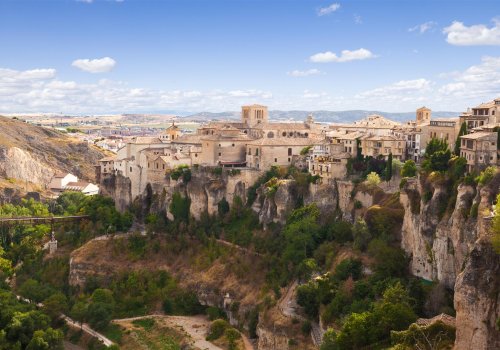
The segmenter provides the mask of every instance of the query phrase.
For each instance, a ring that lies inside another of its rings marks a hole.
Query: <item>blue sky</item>
[[[410,111],[424,104],[435,110],[460,110],[500,96],[500,0],[396,0],[392,1],[238,0],[158,1],[138,0],[85,0],[19,1],[0,0],[0,112],[38,112],[95,113],[141,112],[175,110],[196,111],[237,110],[241,104],[256,102],[266,104],[272,109],[338,110],[351,109],[374,109],[388,111]]]

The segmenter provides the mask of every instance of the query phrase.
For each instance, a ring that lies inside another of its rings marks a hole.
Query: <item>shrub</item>
[[[212,341],[220,338],[224,333],[226,329],[230,327],[229,323],[226,321],[222,319],[217,319],[211,323],[210,328],[208,334],[206,338],[207,341]]]
[[[403,189],[407,183],[408,182],[406,177],[405,177],[401,179],[399,186],[400,189]]]
[[[482,171],[480,175],[478,176],[477,181],[479,184],[484,185],[488,184],[493,178],[495,175],[497,170],[496,167],[490,166],[483,171]]]
[[[180,165],[174,169],[171,173],[170,176],[173,180],[177,180],[182,177],[182,179],[184,183],[188,183],[191,179],[191,170],[190,170],[188,165]]]
[[[227,319],[227,317],[224,311],[221,309],[217,307],[209,307],[206,309],[206,313],[210,321],[213,321],[217,319]]]
[[[354,204],[354,208],[357,209],[361,209],[363,206],[361,202],[362,201],[356,200],[355,200]]]
[[[373,187],[378,186],[381,182],[380,176],[375,172],[372,172],[367,175],[367,179],[366,180],[368,185],[372,186]]]
[[[312,330],[312,326],[310,321],[307,320],[303,322],[301,326],[301,330],[304,335],[308,335],[311,331]]]

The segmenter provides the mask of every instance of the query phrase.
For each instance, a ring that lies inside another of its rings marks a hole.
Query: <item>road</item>
[[[84,323],[80,324],[79,322],[75,321],[68,316],[61,313],[61,318],[65,320],[68,325],[76,328],[80,329],[86,333],[96,338],[108,347],[114,344],[112,341],[100,333],[94,330],[88,325]],[[21,296],[16,295],[17,299],[23,301],[27,303],[33,303],[31,301]],[[37,303],[36,306],[42,308],[44,304],[40,303]]]

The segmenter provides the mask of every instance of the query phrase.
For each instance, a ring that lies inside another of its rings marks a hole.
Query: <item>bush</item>
[[[483,170],[476,180],[479,184],[484,185],[488,184],[493,178],[495,175],[497,170],[496,167],[490,166],[491,167],[487,167],[484,171]]]
[[[221,309],[217,307],[209,307],[206,309],[206,313],[210,321],[213,321],[217,319],[227,319],[226,313]]]
[[[368,185],[373,187],[378,186],[381,182],[380,176],[375,172],[372,172],[367,175],[367,179],[366,180]]]
[[[187,184],[191,179],[192,175],[188,165],[180,165],[174,169],[171,173],[170,176],[173,180],[177,180],[182,177],[182,181]]]
[[[334,277],[340,280],[345,280],[350,277],[356,280],[360,278],[362,274],[362,265],[361,261],[357,259],[353,259],[349,258],[350,259],[345,259],[336,266]]]
[[[303,322],[301,326],[301,330],[304,335],[309,335],[312,329],[312,326],[310,321],[307,320]]]
[[[207,341],[212,341],[220,338],[224,333],[226,329],[230,328],[230,327],[229,323],[225,320],[221,319],[217,319],[211,323],[210,328],[208,334],[206,338]]]
[[[362,201],[356,200],[355,200],[354,204],[354,208],[357,209],[361,209],[363,206],[361,202]]]
[[[400,189],[403,189],[407,183],[408,181],[406,177],[405,177],[401,179],[399,186]]]

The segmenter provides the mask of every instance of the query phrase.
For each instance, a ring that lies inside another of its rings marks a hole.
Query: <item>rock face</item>
[[[468,258],[464,271],[459,274],[455,286],[454,304],[456,311],[456,321],[457,327],[455,349],[486,349],[491,350],[500,348],[500,332],[495,324],[500,317],[500,255],[496,253],[487,238],[482,238],[475,245]]]
[[[289,350],[289,339],[287,336],[285,331],[277,329],[270,330],[266,328],[261,325],[257,326],[258,344],[258,350]]]
[[[107,194],[114,198],[116,207],[122,212],[126,209],[133,203],[138,203],[144,207],[151,207],[158,211],[164,211],[169,216],[168,209],[174,193],[178,192],[184,197],[189,197],[191,201],[190,209],[190,213],[195,219],[199,219],[204,212],[213,215],[218,214],[218,205],[222,199],[226,199],[231,206],[235,197],[239,197],[244,203],[246,200],[246,194],[248,187],[252,185],[259,176],[259,172],[252,170],[242,170],[241,173],[231,175],[227,173],[215,174],[208,169],[192,169],[192,178],[185,184],[181,179],[173,180],[166,176],[161,183],[148,183],[144,192],[140,197],[132,198],[131,184],[130,180],[120,175],[109,175],[101,179],[101,191],[105,194]],[[152,190],[148,195],[148,188]]]
[[[87,181],[95,181],[95,164],[107,154],[93,146],[62,133],[58,131],[36,126],[17,120],[6,118],[0,116],[0,129],[2,133],[0,137],[0,177],[12,179],[37,185],[42,189],[49,183],[55,172],[70,172]]]
[[[448,202],[448,194],[445,186],[433,183],[432,192],[426,193],[417,179],[409,179],[400,194],[400,200],[405,210],[402,231],[402,247],[411,258],[410,269],[413,275],[430,280],[436,280],[441,282],[449,288],[453,288],[456,277],[461,270],[467,256],[478,236],[477,215],[471,215],[471,208],[476,202],[478,206],[481,196],[477,195],[474,187],[463,185],[458,186],[456,202],[450,214],[442,214],[443,210],[442,206]],[[424,197],[432,195],[426,202]]]
[[[4,173],[6,177],[45,185],[49,183],[54,174],[54,169],[36,159],[28,152],[16,147],[11,147],[13,148],[0,149],[0,172]]]

